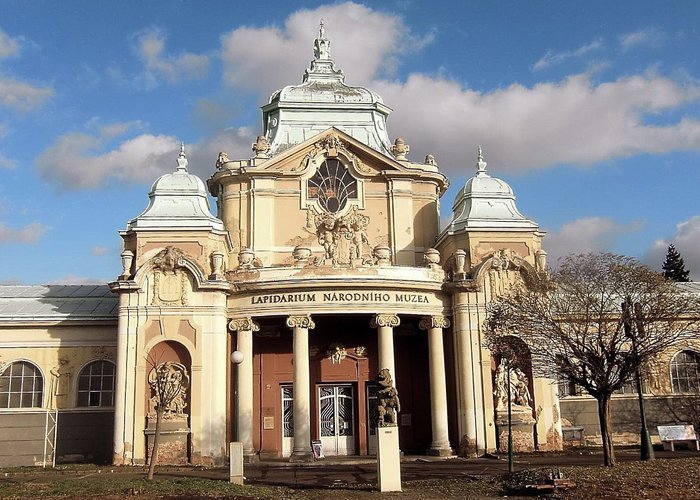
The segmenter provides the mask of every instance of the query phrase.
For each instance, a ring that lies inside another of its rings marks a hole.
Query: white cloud
[[[108,247],[102,246],[93,246],[90,251],[92,255],[97,256],[102,256],[108,254],[112,250]]]
[[[177,138],[161,135],[143,134],[125,140],[114,149],[102,152],[107,144],[107,137],[100,135],[91,135],[84,133],[68,133],[59,137],[56,142],[42,153],[36,160],[37,168],[44,179],[56,183],[66,190],[99,187],[110,181],[151,182],[159,175],[167,171],[166,166],[175,162],[179,145]]]
[[[619,37],[620,46],[623,52],[638,46],[646,46],[657,47],[663,43],[666,39],[667,35],[654,26],[636,31],[624,34]]]
[[[548,252],[548,262],[551,267],[556,267],[559,259],[573,253],[583,253],[605,251],[611,251],[619,237],[625,234],[637,231],[640,227],[639,223],[627,224],[620,224],[607,217],[585,217],[565,224],[557,231],[549,232],[545,237],[543,244],[544,249]]]
[[[5,33],[0,29],[0,59],[3,59],[18,55],[20,51],[20,46],[19,39],[11,37]]]
[[[349,2],[310,10],[301,10],[288,17],[283,27],[239,28],[221,37],[225,84],[240,90],[245,89],[264,94],[298,81],[312,57],[312,40],[319,18],[326,20],[326,35],[332,42],[332,55],[338,67],[344,70],[349,84],[362,84],[378,92],[387,105],[395,109],[388,122],[391,138],[403,136],[411,146],[413,159],[420,160],[428,153],[434,154],[445,174],[463,173],[465,165],[471,170],[476,144],[482,144],[494,172],[541,169],[563,164],[587,165],[647,153],[664,153],[676,150],[700,150],[700,120],[690,114],[674,123],[658,125],[649,122],[648,117],[700,100],[700,85],[676,81],[652,73],[628,76],[606,82],[594,82],[590,74],[572,75],[558,82],[547,82],[528,87],[516,84],[489,92],[478,92],[448,77],[411,73],[404,81],[390,80],[384,69],[392,66],[403,51],[419,47],[429,39],[409,32],[400,17],[374,11],[365,6]],[[549,55],[550,62],[586,54],[603,48],[599,39],[567,53]]]
[[[140,33],[136,37],[136,50],[144,65],[147,72],[154,77],[160,75],[170,83],[175,83],[181,80],[203,78],[209,70],[209,57],[205,55],[186,52],[176,56],[165,54],[165,45],[166,37],[160,30],[151,29]]]
[[[38,242],[48,229],[48,227],[40,223],[32,223],[20,228],[11,228],[4,224],[0,223],[0,243],[21,243],[34,244]]]
[[[79,132],[68,133],[61,136],[37,158],[36,163],[38,170],[44,179],[66,190],[85,189],[100,187],[111,181],[145,183],[151,183],[159,176],[175,169],[180,146],[180,139],[170,136],[143,133],[123,140],[110,148],[109,141],[140,128],[140,122],[104,124],[93,134]],[[189,171],[203,178],[209,177],[214,170],[214,164],[220,150],[227,150],[232,158],[249,157],[252,132],[248,127],[228,130],[197,144],[186,144]]]
[[[597,39],[576,49],[568,51],[556,52],[548,50],[543,57],[538,60],[533,66],[533,70],[537,71],[553,65],[559,64],[569,59],[576,58],[580,58],[588,53],[600,50],[604,47],[602,40]]]
[[[684,259],[686,269],[690,271],[690,276],[693,281],[700,281],[700,214],[676,225],[676,232],[674,236],[668,239],[660,239],[654,242],[643,260],[651,267],[660,270],[670,244],[674,245]]]
[[[39,87],[25,82],[4,77],[0,77],[0,106],[3,106],[16,109],[20,111],[30,111],[41,106],[46,101],[54,95],[54,90],[50,87]]]
[[[531,87],[514,84],[506,88],[484,93],[465,88],[455,81],[413,73],[405,82],[376,82],[371,86],[396,110],[389,119],[391,137],[403,136],[410,145],[414,159],[421,159],[425,153],[433,153],[446,174],[463,172],[465,164],[472,168],[475,145],[481,144],[493,171],[521,171],[546,168],[564,163],[583,165],[646,153],[662,153],[680,149],[700,151],[700,120],[685,117],[678,122],[662,126],[649,124],[644,120],[650,115],[675,108],[700,99],[700,86],[689,84],[685,86],[666,78],[653,75],[627,77],[595,85],[587,75],[575,75],[557,83],[541,83]]]
[[[322,6],[312,10],[302,9],[289,16],[283,27],[242,27],[221,36],[224,81],[228,86],[248,89],[267,94],[283,86],[300,82],[304,71],[313,57],[312,42],[318,28],[319,19],[323,19],[326,27],[326,37],[331,40],[331,53],[337,67],[343,70],[352,84],[367,84],[375,77],[390,75],[395,68],[399,54],[419,49],[432,41],[434,35],[417,36],[406,29],[400,17],[374,11],[366,6],[350,2],[328,6]]]

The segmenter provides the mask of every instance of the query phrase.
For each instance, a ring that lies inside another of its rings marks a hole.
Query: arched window
[[[43,400],[43,377],[39,369],[31,363],[26,361],[17,361],[10,364],[0,375],[0,408],[24,408],[41,407]]]
[[[325,160],[315,173],[308,181],[308,199],[317,200],[321,208],[328,213],[333,214],[340,212],[347,206],[348,200],[356,200],[358,196],[357,187],[357,180],[351,176],[349,170],[337,159],[334,158]]]
[[[675,355],[671,363],[671,371],[672,393],[696,393],[700,392],[700,355],[696,352],[688,350],[684,350]]]
[[[77,406],[82,407],[110,407],[114,405],[115,370],[115,366],[111,361],[98,360],[90,363],[84,367],[80,373],[78,381],[78,393]]]

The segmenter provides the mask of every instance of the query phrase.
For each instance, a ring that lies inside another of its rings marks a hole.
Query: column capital
[[[257,332],[260,328],[258,324],[254,322],[252,318],[248,316],[249,317],[237,318],[233,319],[230,321],[228,326],[230,330],[235,331],[250,331]]]
[[[292,315],[287,318],[286,323],[287,327],[292,328],[297,328],[315,329],[315,324],[310,315]]]
[[[395,327],[400,325],[400,318],[395,314],[378,314],[371,320],[370,324],[371,328],[384,327]]]
[[[422,318],[419,323],[419,328],[422,330],[426,330],[436,328],[449,328],[451,324],[450,320],[446,317],[441,315],[434,315],[432,316],[426,316]]]

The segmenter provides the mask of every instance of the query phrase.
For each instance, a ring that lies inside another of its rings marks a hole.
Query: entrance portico
[[[401,399],[404,415],[400,429],[403,450],[444,454],[450,453],[446,387],[445,352],[442,336],[450,323],[444,313],[449,302],[439,289],[439,282],[429,268],[402,268],[400,273],[395,269],[376,269],[372,280],[358,280],[353,270],[333,270],[344,288],[318,289],[315,272],[302,279],[290,279],[286,286],[279,286],[279,269],[276,274],[278,289],[271,294],[265,280],[267,269],[259,269],[254,283],[247,283],[242,272],[238,285],[243,294],[230,300],[230,309],[241,315],[228,323],[237,340],[233,343],[251,363],[242,362],[237,372],[240,378],[235,383],[240,411],[238,418],[239,434],[247,453],[282,456],[285,424],[294,430],[290,460],[307,460],[311,458],[311,439],[336,443],[326,452],[367,454],[371,451],[369,443],[375,424],[371,416],[377,402],[371,396],[379,369],[390,368]],[[293,407],[292,422],[284,422],[284,387]],[[411,278],[411,288],[401,288],[399,278]],[[404,370],[396,358],[412,360]],[[428,392],[432,395],[429,401],[421,396]],[[251,432],[259,424],[263,432]],[[245,417],[254,408],[252,418]],[[425,390],[415,390],[424,383]]]

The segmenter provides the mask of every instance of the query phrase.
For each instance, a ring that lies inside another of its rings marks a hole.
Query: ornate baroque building
[[[232,160],[222,151],[206,184],[188,171],[184,146],[177,160],[177,170],[154,181],[145,211],[127,223],[123,232],[122,274],[107,287],[4,287],[0,299],[0,420],[0,442],[12,443],[13,457],[3,463],[39,463],[57,458],[107,459],[122,465],[147,461],[157,407],[163,406],[166,435],[162,453],[163,461],[217,464],[226,461],[228,441],[242,441],[246,457],[288,457],[292,460],[311,459],[311,440],[320,441],[325,455],[367,455],[376,452],[377,374],[386,367],[394,380],[401,406],[398,420],[401,449],[408,453],[473,454],[496,449],[504,428],[503,371],[483,343],[482,330],[486,307],[495,295],[545,269],[546,258],[538,225],[518,212],[512,190],[505,182],[490,176],[479,148],[474,175],[457,194],[448,226],[440,231],[439,200],[449,184],[432,155],[417,163],[409,158],[410,148],[402,138],[391,142],[386,123],[391,110],[370,90],[345,84],[343,72],[335,68],[322,27],[314,46],[314,58],[301,83],[278,90],[262,108],[264,130],[252,146],[253,158]],[[525,364],[511,381],[515,386],[516,443],[520,449],[556,450],[562,446],[561,414],[555,381],[535,377]],[[160,402],[155,388],[166,387],[172,397]],[[216,217],[209,210],[208,195],[216,198]],[[24,428],[27,442],[17,442]]]

